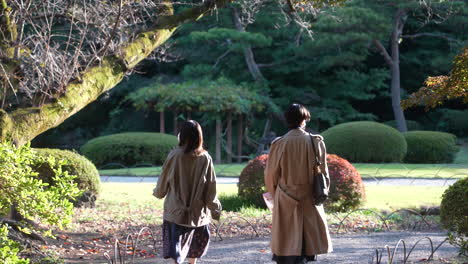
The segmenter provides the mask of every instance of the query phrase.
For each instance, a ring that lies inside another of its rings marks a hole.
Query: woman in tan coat
[[[211,218],[219,220],[221,209],[221,204],[217,198],[216,187],[216,177],[211,156],[203,148],[203,139],[201,127],[196,121],[190,120],[182,124],[179,136],[179,147],[170,152],[165,162],[156,187],[153,192],[154,196],[161,199],[165,197],[164,205],[163,238],[163,255],[164,259],[172,258],[175,263],[182,263],[188,257],[190,263],[196,263],[197,259],[203,256],[207,252],[210,236],[209,226]]]
[[[317,152],[321,161],[320,170],[328,176],[328,169],[326,163],[326,151],[324,142],[322,137],[318,135],[312,135],[316,151],[315,153],[310,135],[304,130],[306,122],[310,120],[310,113],[304,106],[293,103],[285,113],[285,117],[291,130],[282,137],[275,139],[271,146],[265,173],[265,183],[268,191],[274,200],[273,219],[271,247],[274,261],[278,263],[303,263],[316,260],[318,254],[328,253],[333,250],[326,220],[326,216],[322,205],[315,205],[313,197],[313,176],[317,170],[315,158]],[[327,185],[329,189],[329,176]]]

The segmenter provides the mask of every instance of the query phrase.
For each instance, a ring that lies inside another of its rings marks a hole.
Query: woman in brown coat
[[[216,177],[211,156],[203,148],[203,139],[201,127],[196,121],[190,120],[182,124],[179,136],[179,147],[170,152],[165,162],[156,187],[153,192],[154,196],[161,199],[165,197],[164,205],[163,238],[163,255],[164,259],[172,258],[175,263],[182,263],[188,257],[190,263],[196,263],[197,259],[203,256],[207,251],[210,237],[209,228],[211,218],[220,220],[221,204],[217,198],[216,187]]]
[[[310,135],[304,130],[306,122],[310,120],[310,113],[304,106],[293,103],[285,113],[285,117],[291,130],[282,137],[275,139],[271,146],[265,173],[265,183],[268,191],[274,199],[273,220],[271,246],[274,261],[278,263],[303,263],[316,260],[318,254],[328,253],[333,250],[326,220],[326,216],[322,205],[315,205],[313,197],[313,176],[316,170],[315,157],[317,152],[321,162],[320,170],[328,176],[328,169],[326,163],[326,151],[324,142],[322,137],[318,135],[312,135],[316,151],[315,153]],[[329,188],[329,178],[326,186]]]

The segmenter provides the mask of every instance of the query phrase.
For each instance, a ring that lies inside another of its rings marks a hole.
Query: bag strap
[[[323,163],[320,161],[319,154],[315,145],[313,137],[311,133],[309,133],[310,138],[311,140],[313,151],[315,155],[315,164],[316,164],[315,166],[317,170],[317,172],[320,171],[320,165]]]

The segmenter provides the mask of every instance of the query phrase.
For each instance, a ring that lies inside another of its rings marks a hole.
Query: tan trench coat
[[[289,256],[314,255],[328,253],[333,250],[327,224],[326,217],[323,206],[314,206],[312,189],[315,160],[311,141],[308,133],[301,129],[293,129],[282,137],[277,139],[272,143],[265,172],[265,183],[268,191],[274,198],[273,223],[271,245],[272,252],[279,256]],[[321,170],[328,175],[328,169],[326,163],[326,151],[322,136],[314,135],[317,150],[322,161]],[[328,188],[330,183],[328,179]]]
[[[170,152],[165,162],[156,187],[153,191],[154,196],[161,199],[165,197],[164,206],[164,220],[166,220],[183,226],[196,227],[209,224],[211,219],[219,219],[221,211],[221,204],[217,198],[216,185],[216,177],[211,156],[206,151],[198,156],[191,154],[185,154],[183,148],[179,147]]]

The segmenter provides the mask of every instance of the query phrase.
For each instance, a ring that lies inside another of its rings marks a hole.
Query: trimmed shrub
[[[63,160],[67,163],[62,166],[62,171],[66,171],[70,175],[77,176],[74,180],[78,187],[83,193],[74,201],[74,205],[79,207],[84,206],[93,207],[95,203],[96,197],[99,193],[100,189],[100,177],[95,165],[83,156],[71,151],[56,149],[33,149],[40,156],[47,158],[49,155],[58,160]],[[45,182],[53,185],[54,172],[49,163],[45,162],[37,162],[33,169],[38,173],[40,178]]]
[[[466,255],[468,247],[468,241],[466,238],[468,235],[468,206],[467,208],[468,200],[468,177],[459,180],[449,187],[443,194],[440,209],[440,214],[442,225],[449,230],[449,239],[450,243],[460,247],[460,253]]]
[[[268,157],[267,153],[252,160],[250,160],[246,167],[243,169],[239,178],[238,187],[238,195],[242,198],[250,202],[257,207],[266,208],[262,195],[266,190],[264,182],[264,171],[266,167],[266,164]]]
[[[27,145],[16,147],[10,143],[0,142],[0,212],[14,204],[15,209],[26,221],[21,223],[26,225],[20,232],[29,230],[48,235],[51,235],[52,228],[47,230],[33,224],[28,220],[50,226],[55,226],[61,229],[65,227],[72,222],[73,209],[73,205],[70,201],[80,194],[77,184],[73,182],[76,176],[65,173],[63,169],[63,161],[49,157],[45,158],[39,155]],[[36,163],[46,163],[53,169],[55,185],[50,185],[41,180],[34,168]]]
[[[427,131],[410,131],[403,134],[406,140],[408,147],[407,153],[403,162],[410,163],[452,163],[459,149],[456,145],[456,137],[455,135],[443,132]]]
[[[423,130],[423,129],[422,125],[418,122],[413,120],[406,120],[407,128],[409,131],[418,130]],[[397,124],[395,120],[391,120],[383,123],[384,124],[392,127],[396,129],[397,128]]]
[[[346,160],[334,154],[329,154],[327,157],[327,161],[331,183],[329,199],[325,203],[325,208],[331,212],[344,212],[353,210],[359,208],[365,200],[365,191],[363,182],[359,173],[353,165]]]
[[[361,177],[358,171],[347,161],[335,155],[331,154],[327,156],[327,162],[331,181],[330,192],[330,196],[325,204],[325,208],[332,212],[344,212],[358,208],[365,200],[365,192]],[[266,190],[264,183],[264,171],[268,159],[268,155],[264,154],[250,161],[244,169],[239,177],[238,190],[238,195],[243,199],[251,202],[247,205],[253,204],[258,207],[266,208],[262,195]]]
[[[327,147],[327,152],[335,154],[352,162],[384,163],[401,162],[407,151],[407,144],[402,134],[395,129],[389,126],[375,122],[365,121],[359,121],[340,124],[330,128],[322,133]]]
[[[111,163],[119,163],[126,166],[131,166],[140,163],[149,163],[155,165],[162,165],[166,157],[170,150],[177,146],[178,142],[177,137],[167,134],[143,132],[129,132],[94,138],[81,147],[81,152],[97,166],[99,167]]]

